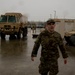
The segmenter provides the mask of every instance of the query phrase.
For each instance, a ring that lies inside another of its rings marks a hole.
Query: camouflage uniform
[[[45,28],[45,30],[41,32],[35,42],[31,56],[32,57],[36,57],[37,55],[38,49],[41,43],[42,49],[41,48],[41,53],[40,62],[41,60],[39,67],[39,73],[43,75],[44,72],[44,74],[49,72],[49,75],[56,75],[58,72],[58,63],[57,59],[59,58],[58,45],[62,54],[63,58],[67,58],[68,57],[66,52],[65,49],[64,44],[63,46],[63,41],[60,34],[59,33],[55,31],[52,33],[48,32]]]

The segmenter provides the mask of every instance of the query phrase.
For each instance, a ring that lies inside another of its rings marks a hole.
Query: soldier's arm
[[[31,57],[36,57],[37,55],[38,50],[40,45],[41,40],[41,36],[39,35],[36,40],[35,42],[32,50]]]
[[[59,36],[59,47],[61,52],[64,59],[68,57],[66,50],[66,48],[63,42],[63,40],[61,36]]]

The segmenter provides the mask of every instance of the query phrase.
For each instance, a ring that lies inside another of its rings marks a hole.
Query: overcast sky
[[[6,12],[16,12],[14,11],[19,12],[20,12],[27,15],[28,16],[28,20],[31,21],[45,21],[50,18],[54,18],[54,16],[55,14],[55,17],[60,18],[70,18],[74,19],[75,17],[75,0],[0,0],[0,14],[2,14]]]

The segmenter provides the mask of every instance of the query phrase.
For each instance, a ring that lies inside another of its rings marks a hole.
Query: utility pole
[[[52,18],[52,14],[50,14],[50,20]]]
[[[56,11],[54,9],[54,20],[56,17]]]

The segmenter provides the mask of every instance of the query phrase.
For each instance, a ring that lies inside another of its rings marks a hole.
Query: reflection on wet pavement
[[[27,45],[27,44],[26,40],[25,42],[22,40],[11,40],[9,41],[1,40],[1,55],[4,56],[8,56],[17,55],[21,55],[23,53],[23,49],[26,49]]]

